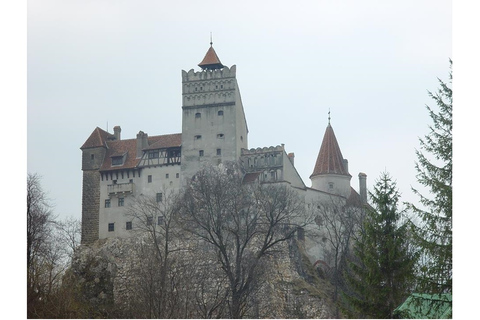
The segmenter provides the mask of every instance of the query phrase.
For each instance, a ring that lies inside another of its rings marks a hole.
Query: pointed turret
[[[210,42],[210,47],[201,63],[197,65],[202,68],[204,70],[211,70],[220,69],[224,67],[224,66],[220,61],[213,47],[213,42]]]
[[[320,150],[316,162],[313,172],[310,177],[312,184],[312,188],[331,193],[339,194],[348,197],[351,191],[350,184],[351,176],[348,171],[348,161],[343,158],[341,151],[330,122],[329,123],[325,131],[325,132]]]
[[[334,174],[350,176],[346,167],[345,159],[343,157],[339,146],[332,127],[330,124],[328,124],[324,136],[322,143],[316,162],[313,173],[310,177],[311,178],[318,175],[327,174]]]

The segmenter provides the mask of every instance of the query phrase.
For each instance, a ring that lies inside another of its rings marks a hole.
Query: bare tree
[[[81,236],[81,221],[72,217],[68,217],[63,220],[55,222],[56,238],[57,242],[61,244],[66,257],[68,258],[69,262],[76,251],[80,244]]]
[[[27,313],[29,317],[35,317],[38,312],[39,302],[51,289],[51,285],[53,281],[53,265],[51,261],[53,257],[50,247],[52,232],[52,222],[53,216],[50,204],[40,182],[40,177],[36,174],[28,174],[27,179]],[[50,284],[48,287],[44,284]]]
[[[144,311],[146,317],[154,317],[165,318],[176,317],[175,312],[178,308],[179,294],[176,290],[178,278],[176,272],[176,257],[171,254],[181,251],[181,244],[177,219],[178,208],[177,203],[177,194],[172,191],[164,191],[152,197],[139,195],[132,204],[127,207],[126,215],[131,218],[131,226],[136,236],[143,239],[137,251],[138,257],[142,262],[136,270],[139,281],[138,293],[141,295],[140,299],[145,305]]]
[[[184,193],[182,204],[182,215],[185,229],[205,244],[206,250],[212,250],[215,254],[216,262],[226,277],[229,293],[228,302],[229,316],[233,318],[241,318],[247,311],[249,297],[258,284],[262,263],[264,257],[275,252],[278,244],[291,238],[298,230],[306,224],[304,206],[295,191],[287,186],[278,184],[269,185],[253,184],[244,184],[242,174],[236,164],[227,164],[220,167],[207,167],[196,174]]]
[[[331,196],[329,200],[313,204],[316,208],[316,237],[321,239],[319,242],[323,248],[326,262],[330,268],[328,276],[329,280],[334,286],[334,295],[333,300],[337,302],[339,292],[344,286],[343,272],[346,266],[346,258],[350,253],[352,248],[352,244],[362,224],[361,222],[365,214],[363,207],[348,206],[343,198],[335,197]],[[338,307],[337,309],[337,317],[338,315]]]

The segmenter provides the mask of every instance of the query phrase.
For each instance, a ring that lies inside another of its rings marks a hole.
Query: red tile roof
[[[164,148],[171,147],[180,147],[181,145],[182,134],[166,134],[168,135],[163,135],[150,137],[148,138],[149,146],[143,150],[148,150]]]
[[[125,140],[118,140],[108,141],[106,144],[108,148],[102,165],[100,169],[102,171],[133,168],[137,166],[141,158],[136,158],[136,149],[137,139],[127,139]],[[150,145],[142,150],[147,150],[181,146],[181,133],[177,134],[171,134],[148,137],[148,143]],[[112,166],[112,156],[117,156],[125,154],[126,152],[125,160],[123,165]]]
[[[82,146],[80,149],[92,148],[97,147],[106,147],[106,141],[114,139],[114,135],[107,132],[98,127],[96,127],[92,133]]]
[[[212,46],[210,46],[203,60],[197,65],[199,66],[203,69],[219,69],[224,67],[224,66],[220,61],[215,51]]]
[[[313,172],[310,178],[317,175],[325,174],[329,174],[350,175],[344,165],[343,161],[343,157],[333,130],[332,126],[329,124],[326,129],[322,143]]]

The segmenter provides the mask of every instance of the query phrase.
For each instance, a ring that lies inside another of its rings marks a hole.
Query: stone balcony
[[[108,193],[109,195],[121,193],[133,193],[134,187],[133,181],[129,183],[123,183],[115,184],[111,184],[107,186]]]

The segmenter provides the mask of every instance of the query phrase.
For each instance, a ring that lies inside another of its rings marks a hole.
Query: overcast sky
[[[28,2],[28,47],[27,170],[42,175],[43,186],[55,205],[55,212],[62,217],[71,216],[81,219],[82,172],[80,147],[97,126],[112,132],[115,125],[121,126],[123,139],[134,138],[140,130],[152,135],[181,133],[181,70],[197,70],[209,46],[211,31],[215,50],[224,66],[237,65],[237,77],[249,129],[249,148],[285,144],[286,152],[295,152],[295,165],[307,186],[312,186],[309,177],[313,170],[331,110],[331,122],[344,157],[348,160],[352,186],[358,191],[358,172],[366,172],[369,189],[385,169],[396,180],[404,201],[418,202],[409,188],[418,186],[415,176],[415,149],[419,147],[418,138],[426,134],[431,123],[425,105],[436,107],[426,92],[438,90],[438,78],[448,81],[449,60],[452,56],[452,2],[446,0],[358,1],[220,1],[44,1]]]

